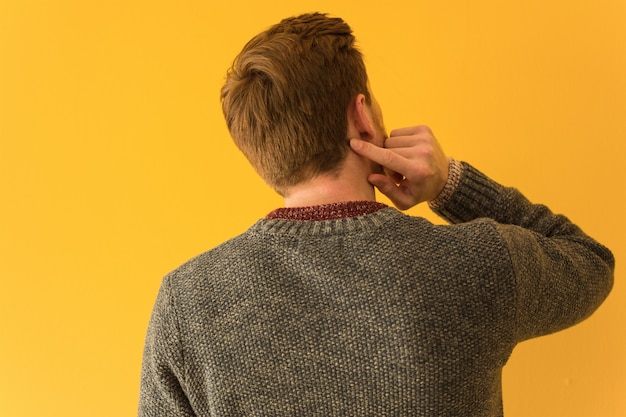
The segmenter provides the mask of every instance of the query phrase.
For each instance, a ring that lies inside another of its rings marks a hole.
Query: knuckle
[[[384,166],[388,166],[393,164],[396,159],[396,155],[391,151],[386,151],[388,152],[384,152],[382,156],[382,163]]]
[[[432,132],[429,126],[425,125],[418,125],[420,126],[416,126],[416,131],[420,133],[427,133],[432,134]]]

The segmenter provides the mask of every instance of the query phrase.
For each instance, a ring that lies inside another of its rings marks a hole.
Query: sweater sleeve
[[[184,373],[184,366],[183,355],[177,316],[173,300],[169,277],[166,277],[163,281],[153,309],[148,328],[145,342],[141,375],[139,406],[138,417],[156,416],[189,417],[196,416],[183,389]]]
[[[505,187],[491,180],[469,164],[464,163],[462,176],[457,187],[445,202],[432,209],[451,223],[469,222],[479,218],[489,218],[495,221],[515,275],[516,311],[517,323],[515,331],[518,341],[551,333],[571,326],[585,319],[597,309],[607,296],[613,286],[614,257],[608,249],[590,237],[564,216],[553,214],[546,206],[529,202],[517,189]]]

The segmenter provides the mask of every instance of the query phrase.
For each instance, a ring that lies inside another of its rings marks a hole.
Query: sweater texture
[[[326,220],[307,221],[305,214],[275,212],[270,218],[261,219],[242,234],[184,264],[164,277],[150,320],[144,352],[139,409],[139,416],[503,416],[501,372],[517,342],[570,327],[589,316],[603,301],[612,287],[614,262],[611,252],[582,232],[564,216],[552,214],[546,206],[532,204],[517,190],[499,185],[466,163],[459,183],[449,199],[435,209],[451,225],[435,225],[422,218],[405,215],[394,208],[368,205],[365,213],[353,212]]]

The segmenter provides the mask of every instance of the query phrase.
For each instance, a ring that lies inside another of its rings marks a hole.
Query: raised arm
[[[452,224],[464,223],[479,219],[490,219],[498,230],[516,280],[517,339],[521,340],[553,332],[575,324],[587,317],[601,304],[613,287],[614,257],[608,249],[590,237],[563,215],[554,214],[544,205],[531,203],[517,189],[501,186],[470,165],[446,158],[430,129],[422,126],[394,131],[383,149],[366,142],[352,140],[351,145],[356,152],[384,166],[389,176],[377,174],[370,176],[369,181],[391,199],[398,208],[405,209],[424,201],[438,214]]]

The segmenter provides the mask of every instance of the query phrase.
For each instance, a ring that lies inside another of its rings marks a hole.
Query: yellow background
[[[366,58],[372,83],[389,128],[428,123],[449,154],[472,163],[500,182],[520,188],[530,198],[563,212],[615,252],[618,262],[615,290],[596,315],[573,329],[518,345],[504,373],[504,403],[506,416],[626,416],[626,291],[621,260],[626,258],[626,0],[390,1],[172,1],[0,0],[0,417],[130,416],[135,415],[143,340],[147,322],[162,275],[191,257],[246,229],[254,221],[282,203],[256,176],[230,141],[219,108],[219,89],[231,60],[249,38],[285,16],[318,10],[344,17],[354,29]],[[434,219],[428,210],[420,206],[411,212]]]

